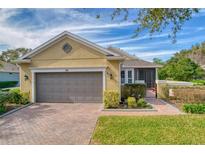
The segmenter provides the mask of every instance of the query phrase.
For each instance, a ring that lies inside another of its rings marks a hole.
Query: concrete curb
[[[158,111],[152,104],[148,102],[148,104],[153,108],[151,109],[142,109],[144,108],[140,109],[104,109],[104,107],[101,111],[111,112],[109,111],[114,112],[112,111],[117,112],[157,112]]]
[[[157,110],[155,109],[102,109],[102,111],[105,111],[108,112],[106,111],[110,112],[108,111],[114,112],[112,111],[117,112],[157,112]]]
[[[28,104],[27,104],[23,106],[17,108],[9,111],[1,115],[0,114],[0,118],[2,118],[15,112],[22,109],[27,107],[35,103],[30,103]]]

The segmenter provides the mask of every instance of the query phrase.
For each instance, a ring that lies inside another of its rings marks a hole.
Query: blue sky
[[[138,37],[132,38],[136,25],[129,20],[125,22],[118,19],[111,21],[110,15],[113,9],[0,9],[0,52],[7,49],[17,48],[19,47],[34,48],[44,42],[65,30],[72,32],[100,45],[106,47],[112,46],[121,48],[130,53],[135,55],[140,58],[150,61],[156,57],[166,60],[174,54],[182,49],[188,49],[193,45],[205,41],[205,11],[201,10],[199,14],[194,15],[192,19],[186,22],[182,30],[177,35],[177,43],[173,44],[168,37],[169,32],[167,29],[161,33],[156,33],[150,40],[149,34],[145,32],[141,33]],[[96,13],[101,13],[103,16],[99,19],[95,18]],[[132,11],[130,15],[134,18],[134,11]]]

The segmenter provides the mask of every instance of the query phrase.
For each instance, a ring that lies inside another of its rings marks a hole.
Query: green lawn
[[[153,144],[205,144],[205,115],[181,115],[179,116],[145,116],[139,117],[129,116],[131,117],[123,116],[103,116],[99,118],[96,128],[93,134],[91,143],[94,144]]]

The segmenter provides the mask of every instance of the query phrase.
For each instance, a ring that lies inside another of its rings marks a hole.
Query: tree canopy
[[[9,49],[5,51],[2,51],[1,55],[0,53],[0,60],[7,62],[13,63],[12,62],[12,61],[17,59],[25,54],[29,51],[29,49],[23,48],[19,48],[15,49]]]
[[[181,81],[191,81],[195,79],[201,79],[204,77],[205,73],[203,69],[197,64],[190,59],[191,58],[180,57],[174,56],[176,57],[173,57],[169,60],[166,63],[163,67],[159,69],[159,79],[163,80],[165,79],[169,79]]]
[[[184,49],[175,54],[175,55],[163,64],[163,62],[162,60],[158,58],[154,58],[153,61],[155,63],[163,65],[163,67],[159,69],[158,74],[159,72],[159,79],[170,79],[177,80],[190,81],[196,79],[205,79],[205,70],[202,69],[202,66],[205,66],[205,42],[204,42],[194,45],[189,49]]]
[[[166,63],[164,62],[159,58],[153,58],[153,62],[156,64],[163,65]]]
[[[176,42],[176,37],[177,33],[181,30],[183,26],[186,21],[191,19],[194,13],[198,13],[200,9],[193,8],[195,9],[189,8],[153,8],[135,9],[117,8],[112,12],[111,19],[114,19],[113,20],[117,18],[118,19],[120,18],[125,21],[130,20],[136,24],[135,36],[136,36],[141,32],[147,30],[151,37],[154,33],[161,32],[166,29],[171,32],[167,35],[172,39],[173,43]],[[99,18],[102,16],[98,13],[95,17]]]

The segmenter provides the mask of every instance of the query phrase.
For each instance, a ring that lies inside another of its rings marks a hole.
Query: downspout
[[[121,74],[122,62],[120,62],[119,65],[119,91],[120,103],[121,101]]]
[[[156,99],[157,97],[157,92],[158,84],[157,86],[158,80],[158,70],[159,69],[155,68],[155,92],[156,90],[155,95]]]

